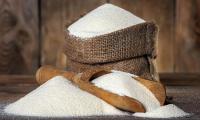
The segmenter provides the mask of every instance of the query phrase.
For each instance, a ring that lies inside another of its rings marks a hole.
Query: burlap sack
[[[87,39],[76,37],[74,36],[69,34],[69,31],[66,31],[66,40],[65,49],[67,57],[74,61],[91,64],[100,63],[110,62],[120,60],[127,59],[140,56],[147,55],[152,56],[150,57],[155,57],[156,49],[155,44],[156,46],[156,37],[158,29],[156,25],[154,23],[150,22],[140,24],[136,25],[120,30],[107,34],[91,38],[85,38]]]
[[[69,31],[66,31],[66,38],[64,46],[64,50],[67,57],[67,67],[71,70],[77,72],[81,72],[88,68],[101,67],[114,69],[132,73],[140,76],[147,79],[154,80],[158,80],[157,72],[156,71],[153,62],[156,57],[156,47],[158,27],[154,23],[150,22],[140,24],[136,25],[107,34],[101,35],[96,37],[88,38],[82,38],[73,36],[69,34]]]
[[[154,69],[153,64],[154,63],[151,63],[147,57],[136,57],[138,58],[133,58],[120,61],[113,62],[107,63],[87,64],[81,63],[71,60],[68,57],[67,62],[67,69],[71,71],[76,72],[78,73],[83,72],[88,69],[93,69],[101,67],[103,68],[110,69],[118,70],[127,72],[135,74],[143,78],[145,78],[151,80],[158,80],[157,77],[157,75]]]

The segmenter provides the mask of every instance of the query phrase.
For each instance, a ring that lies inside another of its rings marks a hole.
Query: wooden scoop
[[[162,83],[155,81],[145,79],[138,77],[133,77],[133,78],[142,84],[151,91],[160,103],[161,106],[164,105],[166,97],[166,91],[165,87]]]
[[[93,85],[90,81],[97,77],[111,72],[110,70],[97,69],[93,70],[87,70],[86,72],[82,73],[76,74],[72,72],[64,71],[59,70],[50,66],[44,66],[39,69],[36,74],[36,79],[39,84],[41,84],[47,81],[53,77],[57,75],[61,75],[65,77],[69,80],[73,82],[74,84],[78,85],[80,89],[84,90],[102,99],[108,103],[120,109],[132,112],[145,112],[144,106],[138,101],[135,99],[131,98],[127,96],[120,96],[116,94],[109,92],[103,89],[97,87]],[[155,93],[155,89],[153,88],[153,84],[149,84],[152,82],[148,83],[145,79],[145,82],[142,82],[151,88],[150,90],[153,90]],[[140,81],[144,81],[144,79],[139,79],[139,78],[136,80]],[[159,94],[155,94],[158,96],[159,96]],[[163,97],[162,99],[159,100],[163,100]],[[153,83],[156,85],[154,82]]]
[[[163,84],[159,82],[145,79],[138,77],[133,77],[133,79],[134,79],[141,83],[142,84],[151,91],[160,103],[160,105],[164,105],[164,104],[166,97],[166,90]],[[99,69],[91,69],[89,70],[88,70],[85,72],[84,73],[81,77],[82,79],[82,81],[90,81],[102,75],[106,74],[111,73],[111,70]]]
[[[90,82],[90,80],[95,78],[99,76],[110,72],[102,69],[89,70],[83,73],[76,74],[72,72],[64,71],[62,71],[50,66],[44,66],[39,69],[36,74],[36,79],[39,84],[41,84],[58,75],[64,76],[65,77],[73,83],[77,85],[79,88],[92,94],[100,98],[110,104],[122,110],[123,110],[131,112],[145,112],[145,108],[144,107],[140,102],[135,99],[131,98],[127,96],[121,96],[107,91],[103,89],[97,87]]]

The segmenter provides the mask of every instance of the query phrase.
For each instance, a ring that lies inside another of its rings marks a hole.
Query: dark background
[[[158,46],[158,59],[157,57],[158,71],[161,73],[200,73],[200,0],[0,0],[0,75],[34,75],[36,70],[42,65],[46,65],[48,64],[56,66],[60,68],[65,68],[66,64],[65,56],[62,52],[62,48],[64,39],[64,33],[65,25],[76,19],[81,15],[88,12],[105,3],[108,2],[123,8],[144,19],[147,21],[154,21],[158,24],[160,28]]]

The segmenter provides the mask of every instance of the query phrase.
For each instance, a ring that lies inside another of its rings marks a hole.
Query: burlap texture
[[[155,65],[153,61],[156,57],[156,51],[158,27],[152,22],[146,22],[123,29],[107,34],[102,35],[90,38],[82,38],[73,36],[69,34],[69,31],[66,31],[66,38],[64,46],[64,51],[67,57],[67,68],[72,71],[79,73],[79,72],[83,72],[87,69],[100,67],[118,70],[135,74],[146,79],[153,80],[159,80]]]
[[[71,60],[68,57],[67,62],[67,69],[71,71],[76,72],[78,73],[83,72],[88,69],[93,69],[101,67],[103,68],[110,69],[118,70],[135,74],[143,78],[151,80],[158,80],[156,75],[156,71],[155,73],[154,68],[152,70],[151,67],[154,67],[153,64],[150,63],[148,58],[146,56],[142,56],[142,57],[133,58],[120,61],[118,61],[107,63],[91,64],[87,64],[81,63]]]
[[[99,63],[113,62],[114,61],[123,60],[135,57],[146,55],[153,57],[157,56],[156,55],[156,49],[155,45],[158,29],[156,25],[154,23],[150,22],[146,22],[123,29],[107,34],[106,34],[91,38],[84,38],[76,37],[72,35],[69,34],[69,31],[66,31],[65,35],[66,37],[64,49],[67,56],[69,58],[74,61],[82,63],[94,64]]]

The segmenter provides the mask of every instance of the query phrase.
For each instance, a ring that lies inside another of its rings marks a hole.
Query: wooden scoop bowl
[[[79,88],[92,94],[100,98],[110,104],[120,109],[131,112],[145,112],[145,108],[144,107],[140,102],[135,99],[131,98],[127,96],[120,96],[118,95],[105,90],[97,87],[90,82],[92,80],[104,74],[110,73],[112,71],[108,70],[101,69],[87,70],[86,72],[77,74],[72,72],[66,71],[62,71],[50,66],[44,66],[39,69],[36,74],[36,79],[39,84],[42,84],[55,76],[60,75],[65,77],[73,83],[77,85]],[[156,93],[159,93],[155,90],[158,88],[160,90],[164,90],[164,88],[162,89],[160,85],[155,87],[152,86],[157,85],[153,82],[146,82],[149,80],[145,80],[140,78],[136,78],[139,82],[143,83],[147,86],[145,87],[149,87],[151,91],[156,92],[155,96],[157,96],[157,97],[160,102],[160,103],[164,103],[163,100],[165,97],[163,99],[164,94],[162,95]]]

